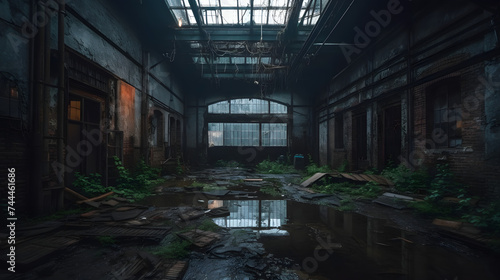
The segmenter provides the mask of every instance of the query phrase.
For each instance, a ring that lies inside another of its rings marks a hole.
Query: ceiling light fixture
[[[181,27],[182,27],[182,19],[179,18],[178,21],[178,26]]]

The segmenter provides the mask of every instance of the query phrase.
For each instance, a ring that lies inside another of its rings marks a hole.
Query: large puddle
[[[224,199],[193,193],[177,193],[154,196],[146,199],[145,203],[156,206],[199,206],[210,209],[224,206],[229,209],[230,215],[226,217],[212,218],[216,224],[226,228],[251,230],[256,233],[259,242],[262,243],[267,253],[279,258],[291,259],[295,265],[293,269],[299,275],[306,275],[306,279],[450,279],[499,279],[500,271],[500,257],[488,255],[480,250],[473,251],[458,243],[448,244],[436,234],[420,234],[399,229],[388,220],[375,218],[351,212],[343,212],[331,207],[268,197],[246,195],[245,197],[231,196]]]

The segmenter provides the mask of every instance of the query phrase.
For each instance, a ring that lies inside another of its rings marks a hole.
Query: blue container
[[[298,170],[302,170],[305,169],[305,160],[303,155],[301,154],[296,154],[294,157],[294,168]]]

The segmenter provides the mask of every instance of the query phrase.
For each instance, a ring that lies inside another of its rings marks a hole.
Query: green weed
[[[116,244],[116,241],[114,237],[110,236],[99,236],[98,235],[97,240],[102,246],[110,246]]]
[[[160,247],[153,251],[153,254],[157,255],[163,258],[170,259],[181,259],[186,257],[189,253],[188,247],[189,248],[191,244],[191,243],[185,240],[175,239],[165,245]]]
[[[268,159],[261,162],[256,165],[256,169],[257,173],[268,174],[284,174],[295,173],[296,171],[293,167],[284,163],[281,163],[277,161],[272,161]]]

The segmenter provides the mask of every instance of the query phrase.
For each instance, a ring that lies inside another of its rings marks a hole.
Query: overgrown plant
[[[269,174],[284,174],[293,173],[297,171],[291,166],[284,163],[281,163],[277,161],[272,161],[269,159],[265,160],[264,160],[256,165],[256,170],[258,173]]]
[[[315,174],[316,173],[331,173],[332,171],[327,165],[321,166],[317,165],[312,159],[312,155],[308,155],[309,164],[306,167],[306,174],[307,176],[311,176]]]
[[[407,192],[416,193],[426,191],[428,190],[428,186],[430,183],[431,178],[425,169],[421,169],[416,171],[412,171],[404,165],[395,166],[390,164],[382,171],[381,175],[389,179],[393,182],[396,189],[403,192]]]
[[[153,254],[157,255],[163,258],[170,259],[181,259],[187,256],[189,252],[188,248],[190,247],[191,243],[185,240],[181,240],[177,238],[177,239],[173,240],[167,244],[153,251]]]
[[[76,179],[73,183],[73,186],[83,191],[85,195],[91,196],[95,196],[103,193],[111,191],[113,189],[110,187],[104,187],[101,182],[101,175],[97,173],[92,173],[87,176],[77,172],[74,173]]]

